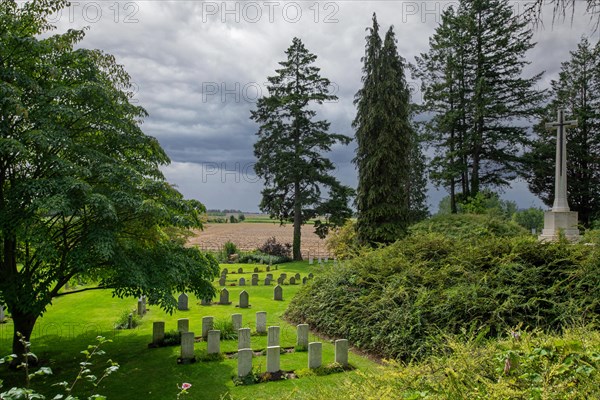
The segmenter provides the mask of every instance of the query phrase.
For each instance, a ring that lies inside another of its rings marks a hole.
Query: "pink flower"
[[[186,390],[190,388],[191,388],[192,385],[189,383],[183,383],[181,387],[182,390]]]

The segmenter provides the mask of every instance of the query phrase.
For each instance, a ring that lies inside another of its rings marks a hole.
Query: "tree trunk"
[[[301,246],[301,235],[302,219],[301,212],[302,214],[300,199],[300,183],[296,181],[294,191],[295,189],[294,208],[294,221],[293,244],[293,261],[302,261]]]
[[[11,313],[13,321],[14,327],[12,350],[13,354],[17,355],[17,358],[12,361],[10,367],[15,369],[24,359],[24,354],[28,352],[21,340],[30,341],[31,336],[38,316],[31,314],[26,314],[12,308],[11,309]],[[28,361],[29,365],[35,365],[36,361],[30,357]],[[24,337],[22,338],[18,337],[18,332]]]

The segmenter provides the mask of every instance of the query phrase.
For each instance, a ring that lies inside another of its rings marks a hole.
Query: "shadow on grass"
[[[186,399],[219,399],[231,389],[232,377],[236,372],[234,363],[221,361],[204,362],[200,361],[190,365],[177,365],[180,346],[151,349],[147,347],[148,337],[133,330],[128,332],[122,331],[89,332],[73,337],[67,337],[56,335],[47,335],[38,339],[33,345],[32,350],[39,358],[41,366],[50,367],[54,373],[50,376],[36,377],[32,380],[31,388],[51,399],[62,390],[53,384],[64,381],[72,383],[80,369],[80,363],[86,359],[82,352],[88,346],[96,343],[96,336],[101,335],[112,340],[101,347],[105,354],[94,356],[91,360],[92,364],[90,368],[97,377],[101,377],[109,359],[117,362],[120,366],[119,370],[107,378],[96,388],[90,383],[83,381],[78,382],[72,394],[84,398],[96,394],[106,395],[109,400],[152,399],[175,399],[179,391],[178,386],[185,382],[193,384]],[[4,381],[4,386],[0,391],[4,391],[14,386],[22,387],[24,383],[24,371],[10,371],[1,365],[0,375]],[[196,353],[202,353],[197,348]]]

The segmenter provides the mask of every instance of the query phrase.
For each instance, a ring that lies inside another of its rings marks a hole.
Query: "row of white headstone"
[[[275,372],[280,370],[280,326],[267,326],[267,312],[256,312],[256,333],[267,333],[267,372]],[[251,328],[242,328],[242,314],[233,314],[231,318],[234,329],[238,331],[238,376],[247,376],[252,370]],[[298,349],[308,349],[308,368],[319,368],[322,364],[322,342],[309,342],[309,325],[300,323],[297,327],[297,338],[296,342]],[[220,354],[220,330],[214,330],[214,317],[205,315],[202,319],[202,337],[207,343],[207,354]],[[195,338],[194,333],[189,331],[189,319],[178,319],[178,330],[181,334],[181,361],[186,362],[194,359],[194,346]],[[348,366],[348,342],[345,338],[335,341],[335,362],[343,366]],[[152,344],[159,344],[165,337],[165,324],[162,320],[153,324],[153,333]]]
[[[328,263],[329,261],[329,257],[325,257],[323,260],[321,257],[318,257],[317,262],[319,264]],[[309,265],[313,265],[314,263],[314,258],[311,256],[309,256]],[[338,264],[337,258],[334,257],[333,260],[333,264],[336,265]]]
[[[250,347],[244,348],[238,350],[238,376],[243,377],[249,375],[252,371],[252,360],[254,355],[254,351]],[[277,372],[281,370],[280,361],[281,348],[278,344],[274,346],[268,346],[266,350],[266,372],[273,373]],[[314,369],[322,367],[322,342],[310,342],[307,347],[308,351],[308,369]],[[348,365],[348,341],[345,339],[335,340],[335,362],[345,367]],[[269,331],[272,328],[279,328],[277,327],[269,327]]]
[[[164,339],[165,329],[165,321],[158,321],[153,323],[153,331],[152,344],[159,344]],[[260,334],[267,333],[267,311],[256,312],[256,332]],[[214,326],[214,316],[206,316],[202,318],[202,338],[207,340],[209,331],[213,330]],[[189,331],[189,319],[185,318],[177,320],[177,332],[185,333]],[[242,314],[232,314],[231,318],[234,331],[238,331],[242,329]],[[308,326],[307,326],[306,335],[308,335]],[[249,332],[250,328],[245,328]],[[308,339],[306,339],[306,343],[308,343]]]
[[[244,290],[239,293],[239,299],[238,308],[246,308],[250,307],[249,298],[249,294]],[[183,293],[178,297],[178,310],[182,311],[184,310],[188,310],[188,298],[187,294]],[[229,291],[225,288],[220,291],[220,296],[218,304],[223,305],[227,305],[231,304],[229,297]],[[283,301],[283,288],[279,285],[275,285],[273,292],[274,292],[273,299],[277,301]],[[201,305],[208,305],[211,304],[207,301],[202,301]],[[140,303],[138,301],[138,307],[140,307]]]

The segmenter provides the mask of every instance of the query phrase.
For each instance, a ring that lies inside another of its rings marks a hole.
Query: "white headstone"
[[[242,308],[248,308],[249,306],[249,296],[248,294],[245,290],[241,292],[239,296],[239,307]]]
[[[185,318],[183,319],[178,319],[177,324],[177,328],[178,332],[188,332],[189,330],[189,319]]]
[[[266,365],[267,372],[272,373],[276,372],[280,370],[280,346],[268,346],[267,349],[267,367]]]
[[[346,366],[348,365],[348,340],[344,339],[340,339],[335,341],[335,362],[345,367]]]
[[[261,312],[257,312],[256,315],[256,332],[259,333],[266,333],[267,314],[268,313],[263,311]]]
[[[181,334],[181,360],[190,360],[194,358],[194,332],[186,332]]]
[[[232,322],[233,328],[236,332],[237,331],[242,328],[242,314],[232,314]]]
[[[161,321],[156,321],[158,322],[153,322],[153,335],[152,342],[153,344],[157,344],[163,340],[164,339],[165,331],[165,322]]]
[[[280,344],[280,327],[278,326],[269,326],[268,329],[267,346],[279,346]]]
[[[242,377],[246,376],[252,372],[252,363],[253,351],[249,348],[246,348],[238,350],[238,377]]]
[[[207,353],[210,354],[216,354],[220,353],[220,331],[218,330],[211,330],[208,332],[207,343]]]
[[[308,348],[308,344],[309,326],[308,324],[301,324],[297,325],[297,346],[306,349]]]
[[[202,337],[205,341],[206,340],[208,336],[208,331],[213,330],[214,324],[214,318],[211,316],[206,316],[202,318]]]
[[[179,295],[178,300],[178,310],[188,310],[188,298],[187,294],[183,293]]]
[[[251,332],[250,328],[242,328],[238,330],[238,349],[242,349],[251,348]]]
[[[225,288],[221,290],[220,295],[220,299],[219,304],[226,305],[230,304],[229,297],[229,291]]]
[[[281,286],[280,285],[276,285],[274,289],[274,300],[281,301],[283,300],[283,290]]]
[[[308,368],[311,369],[318,368],[322,366],[322,342],[311,342],[308,346]]]
[[[144,314],[144,305],[142,299],[138,299],[137,308],[137,313],[141,318]]]

